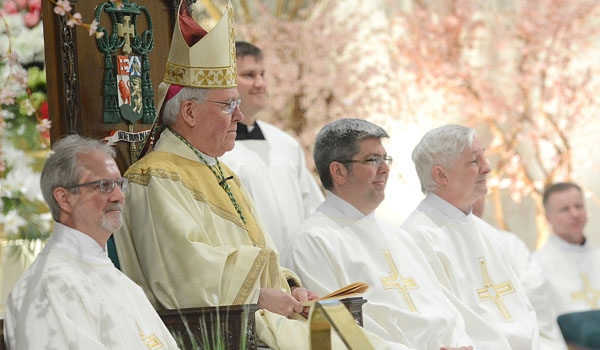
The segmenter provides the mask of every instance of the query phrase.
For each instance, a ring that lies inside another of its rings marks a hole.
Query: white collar
[[[55,222],[53,232],[50,239],[46,245],[51,248],[55,248],[66,252],[81,260],[97,263],[107,263],[112,264],[107,252],[106,247],[103,247],[96,241],[88,235],[82,232],[57,222]]]
[[[428,192],[425,199],[423,201],[424,204],[429,206],[437,210],[447,218],[451,220],[465,222],[469,222],[473,219],[473,215],[471,211],[468,215],[463,212],[455,206],[440,197],[436,194],[432,192]]]
[[[347,219],[352,219],[356,220],[361,219],[368,217],[374,217],[374,211],[366,215],[365,215],[353,205],[331,192],[327,190],[325,201],[319,209],[323,212],[328,215],[335,215],[340,216]]]

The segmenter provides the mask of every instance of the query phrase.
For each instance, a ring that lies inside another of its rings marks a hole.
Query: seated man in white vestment
[[[479,321],[494,327],[506,340],[488,348],[501,349],[539,349],[539,331],[535,311],[521,285],[519,277],[512,268],[506,258],[506,254],[499,248],[503,243],[497,230],[470,212],[473,202],[487,193],[486,179],[490,168],[480,141],[473,129],[458,125],[446,125],[427,132],[413,150],[412,156],[425,198],[402,225],[421,246],[433,249],[435,254],[427,257],[439,280],[448,288],[471,310],[482,317]],[[469,318],[465,318],[468,330],[471,326]]]
[[[585,237],[584,231],[587,220],[587,215],[584,196],[581,189],[577,184],[569,182],[561,182],[550,186],[544,191],[543,202],[547,220],[553,232],[544,246],[533,253],[533,259],[542,270],[550,285],[549,289],[552,296],[553,302],[559,315],[575,312],[600,309],[600,249]]]
[[[271,236],[278,250],[282,250],[294,231],[324,199],[322,192],[306,165],[304,151],[299,142],[290,135],[273,125],[257,119],[258,113],[266,108],[268,102],[263,55],[260,49],[251,43],[240,41],[236,43],[237,87],[243,102],[239,108],[245,117],[238,125],[234,149],[222,156],[220,160],[232,169],[247,189],[254,202],[259,218]]]
[[[4,326],[5,341],[9,349],[177,349],[176,343],[139,286],[113,266],[106,249],[106,243],[111,234],[121,226],[121,212],[128,180],[122,178],[114,158],[116,152],[100,141],[73,135],[57,141],[42,170],[40,183],[42,192],[55,221],[53,233],[41,252],[14,287],[8,298]]]
[[[536,312],[540,334],[540,349],[566,349],[567,347],[559,327],[556,321],[557,315],[549,290],[549,284],[543,274],[541,269],[533,262],[531,252],[523,240],[514,233],[497,229],[497,233],[501,239],[502,243],[501,248],[506,255],[506,260],[511,266],[519,278],[523,288]],[[473,203],[472,208],[472,213],[481,219],[485,208],[485,201],[486,197],[482,196]]]
[[[243,118],[240,108],[241,99],[236,88],[236,71],[232,9],[230,3],[212,29],[204,31],[195,18],[200,2],[188,6],[182,1],[179,10],[179,18],[176,22],[164,80],[159,86],[159,123],[166,128],[161,134],[155,133],[154,140],[160,136],[152,150],[132,165],[125,174],[130,183],[124,214],[124,224],[115,239],[121,269],[142,287],[155,307],[159,309],[170,309],[247,304],[256,304],[261,308],[255,315],[257,336],[273,349],[307,349],[309,345],[308,323],[300,314],[306,311],[301,302],[316,299],[316,294],[302,287],[296,275],[280,266],[278,253],[268,233],[264,231],[246,190],[232,171],[217,158],[234,148],[237,125]],[[333,337],[337,347],[344,345],[337,338]],[[374,336],[371,341],[382,341]],[[201,80],[200,74],[208,74]]]
[[[389,136],[384,129],[368,121],[357,119],[341,119],[324,126],[317,136],[314,151],[314,158],[322,183],[327,190],[326,198],[313,215],[302,224],[283,252],[284,264],[295,270],[308,288],[322,295],[354,282],[361,281],[371,286],[364,296],[368,301],[363,307],[364,327],[389,341],[407,348],[436,350],[446,347],[460,347],[471,348],[474,343],[466,333],[464,319],[448,298],[454,298],[438,281],[423,255],[428,253],[418,248],[405,231],[375,217],[375,210],[384,199],[392,159],[387,153],[381,140]],[[489,331],[486,337],[493,337],[493,331]],[[479,332],[486,332],[484,326]]]

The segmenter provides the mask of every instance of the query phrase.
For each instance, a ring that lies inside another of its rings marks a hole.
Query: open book
[[[360,295],[364,293],[369,289],[369,285],[363,282],[355,282],[339,289],[324,296],[318,299],[313,300],[305,302],[302,302],[303,306],[310,306],[316,301],[328,300],[333,299],[343,299]]]

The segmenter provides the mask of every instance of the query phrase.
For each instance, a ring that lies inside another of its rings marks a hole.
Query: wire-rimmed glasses
[[[90,186],[97,185],[100,192],[105,193],[111,193],[115,190],[115,186],[119,186],[120,190],[124,192],[128,189],[128,178],[122,177],[118,179],[102,179],[90,182],[68,186],[64,187],[68,189],[81,187],[86,186]]]

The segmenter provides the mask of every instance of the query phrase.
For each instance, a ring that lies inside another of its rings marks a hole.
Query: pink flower
[[[36,129],[41,133],[43,133],[47,131],[51,128],[51,121],[48,119],[43,119],[36,125]]]
[[[29,0],[29,10],[32,11],[38,10],[41,11],[42,9],[42,0]]]
[[[75,25],[81,25],[82,23],[82,15],[78,12],[74,14],[73,15],[67,22],[67,26],[72,27]]]
[[[96,33],[98,26],[99,23],[94,19],[90,25],[89,32],[89,36],[96,35]]]
[[[18,52],[14,51],[11,51],[7,56],[9,60],[9,65],[14,66],[19,64],[18,58],[19,60],[19,56]]]
[[[16,92],[15,92],[10,89],[1,89],[0,92],[0,104],[11,105],[15,103]]]
[[[13,0],[18,6],[21,9],[25,9],[27,6],[27,0]]]
[[[54,12],[59,15],[64,16],[66,15],[66,13],[71,11],[71,5],[69,1],[67,0],[58,0],[54,8]]]
[[[25,86],[27,85],[28,77],[27,73],[25,70],[21,69],[15,69],[12,74],[13,80],[17,83],[22,85]]]
[[[12,1],[9,0],[3,4],[3,8],[2,12],[6,14],[14,14],[18,12],[17,4]]]
[[[36,26],[40,21],[41,17],[41,13],[40,10],[31,10],[23,16],[23,19],[25,24],[28,28],[32,28]]]

